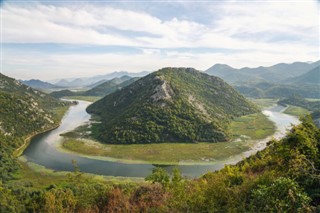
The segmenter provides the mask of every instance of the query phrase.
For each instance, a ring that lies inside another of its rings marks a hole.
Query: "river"
[[[91,102],[79,101],[79,105],[71,106],[70,108],[62,120],[61,124],[58,128],[45,133],[40,134],[32,138],[30,144],[24,152],[24,157],[29,161],[57,171],[75,171],[71,160],[76,160],[77,164],[82,172],[108,176],[137,177],[145,177],[150,174],[156,165],[148,164],[139,164],[118,162],[88,158],[60,151],[57,147],[62,140],[60,134],[70,131],[90,120],[90,115],[86,113],[85,109]],[[267,138],[255,142],[255,146],[250,150],[241,154],[234,156],[230,156],[230,158],[223,161],[214,162],[213,164],[203,165],[177,165],[173,166],[167,165],[162,167],[170,172],[174,167],[178,167],[183,176],[197,177],[207,172],[218,170],[224,167],[225,164],[234,164],[246,157],[255,153],[256,152],[265,148],[266,144],[272,137]],[[273,137],[280,138],[284,136],[288,128],[293,124],[299,123],[299,120],[295,117],[282,113],[285,107],[276,106],[263,111],[263,113],[269,117],[277,126],[277,130]]]

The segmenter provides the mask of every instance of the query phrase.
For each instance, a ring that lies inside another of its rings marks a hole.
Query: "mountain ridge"
[[[104,96],[116,91],[130,84],[139,79],[139,77],[136,77],[132,78],[128,76],[123,76],[120,78],[116,78],[102,82],[101,82],[92,88],[88,90],[84,91],[79,91],[75,92],[67,89],[63,90],[57,91],[50,93],[50,95],[56,98],[60,98],[66,96]]]
[[[65,88],[72,87],[87,87],[92,88],[92,85],[97,83],[97,82],[105,80],[106,81],[111,80],[114,78],[120,78],[123,76],[128,76],[132,78],[135,77],[142,77],[148,74],[150,72],[146,71],[143,71],[135,73],[133,73],[125,71],[117,71],[115,72],[114,72],[102,75],[94,75],[96,76],[77,78],[61,79],[49,81],[51,83],[58,86],[67,87]]]
[[[52,89],[61,88],[58,86],[53,84],[37,79],[31,79],[29,80],[20,80],[20,82],[35,89],[43,90],[46,89]]]
[[[308,72],[301,75],[297,76],[293,78],[289,78],[284,81],[284,83],[299,84],[320,84],[320,65],[316,67]]]
[[[274,83],[282,81],[286,79],[298,76],[306,73],[312,69],[319,65],[320,61],[318,61],[311,63],[302,62],[286,63],[280,63],[267,67],[261,66],[252,68],[246,67],[241,68],[237,69],[225,64],[216,64],[212,66],[203,72],[208,74],[213,75],[220,77],[229,83],[234,84],[234,83],[254,81],[254,82],[261,81],[268,81]]]

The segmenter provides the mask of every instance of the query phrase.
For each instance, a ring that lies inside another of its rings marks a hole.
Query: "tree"
[[[168,173],[162,168],[158,167],[157,167],[153,169],[152,174],[146,177],[145,180],[147,181],[151,181],[153,183],[160,183],[163,187],[167,187],[168,186],[170,181],[170,177]]]
[[[252,191],[252,202],[254,211],[259,212],[310,212],[313,210],[309,204],[311,200],[303,191],[295,181],[289,178],[280,177],[274,181],[271,185],[259,185],[258,188]]]

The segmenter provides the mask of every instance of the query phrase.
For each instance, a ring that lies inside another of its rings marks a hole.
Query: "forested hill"
[[[41,107],[45,109],[50,109],[53,107],[55,107],[63,105],[66,102],[62,102],[55,98],[42,92],[25,85],[20,82],[19,81],[12,78],[6,76],[0,73],[0,92],[3,93],[9,94],[13,96],[26,97],[33,101],[36,101],[39,105]]]
[[[66,109],[69,103],[60,101],[48,95],[25,85],[16,80],[0,74],[0,139],[0,165],[1,163],[0,171],[2,174],[2,180],[5,180],[8,173],[8,171],[13,171],[15,167],[11,155],[15,149],[22,145],[27,136],[30,136],[34,134],[54,127],[58,125],[63,113]]]
[[[203,141],[208,141],[212,142],[228,140],[229,134],[227,130],[229,122],[235,117],[257,112],[257,108],[220,78],[208,75],[191,68],[164,68],[147,76],[120,90],[107,96],[88,107],[87,112],[99,115],[102,119],[102,124],[95,124],[92,129],[94,136],[100,140],[109,143],[143,143],[166,142],[177,142],[182,141],[186,142]]]

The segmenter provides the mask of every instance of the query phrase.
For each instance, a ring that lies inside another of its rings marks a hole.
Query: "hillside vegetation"
[[[312,111],[316,111],[320,110],[320,101],[309,101],[304,98],[300,96],[291,96],[293,97],[286,98],[279,101],[278,100],[278,104],[285,106],[287,105],[291,105],[300,107],[308,110],[312,112]]]
[[[227,166],[218,172],[210,172],[197,179],[186,179],[182,177],[179,171],[175,169],[170,176],[161,168],[156,168],[151,175],[147,177],[145,183],[107,183],[95,180],[84,176],[79,172],[79,168],[75,167],[75,173],[56,183],[38,188],[34,187],[32,180],[25,182],[12,181],[5,184],[0,184],[0,212],[7,212],[222,212],[304,212],[308,213],[320,211],[320,130],[315,127],[310,117],[305,117],[299,125],[292,128],[285,138],[279,141],[271,140],[267,148],[233,166]]]
[[[63,102],[25,85],[16,80],[0,74],[0,142],[0,172],[2,175],[2,180],[8,179],[17,168],[18,166],[12,158],[13,151],[26,142],[27,137],[54,127],[58,125],[64,113],[70,104],[67,102]]]
[[[145,143],[168,142],[193,142],[197,141],[208,142],[227,141],[229,137],[228,127],[231,120],[236,117],[257,112],[257,108],[225,82],[219,78],[207,75],[191,68],[164,68],[145,77],[122,89],[103,98],[89,106],[86,110],[90,113],[95,114],[101,117],[102,124],[94,124],[92,129],[94,137],[101,141],[108,143]]]
[[[118,183],[105,182],[84,176],[74,162],[75,172],[65,177],[54,180],[53,176],[45,176],[41,173],[34,174],[38,178],[20,179],[21,169],[12,151],[23,143],[24,138],[17,135],[16,131],[0,132],[0,212],[140,212],[308,212],[320,212],[320,129],[315,126],[309,115],[301,119],[301,124],[293,127],[283,139],[270,141],[267,148],[233,166],[227,166],[218,172],[210,172],[197,179],[185,179],[176,168],[170,176],[164,169],[157,167],[144,183],[130,183],[126,182]],[[65,103],[56,101],[35,90],[29,90],[14,80],[1,75],[1,102],[2,110],[12,106],[12,113],[1,111],[1,119],[5,116],[15,118],[18,124],[12,125],[19,129],[27,128],[30,124],[41,121],[33,111],[31,106],[26,108],[29,103],[23,94],[37,102],[39,106],[43,104],[41,98],[52,100],[52,106],[65,106]],[[23,113],[34,116],[35,121],[18,120]],[[38,131],[39,126],[32,126],[26,130],[24,134],[34,131]],[[41,178],[46,180],[43,185],[36,185]],[[40,108],[50,115],[50,110],[46,108]]]
[[[277,84],[265,82],[254,83],[250,82],[248,83],[244,83],[236,85],[234,85],[234,88],[238,91],[245,96],[253,98],[288,98],[295,95],[302,96],[308,98],[320,98],[320,85],[318,84],[299,84],[298,86],[294,84]]]

